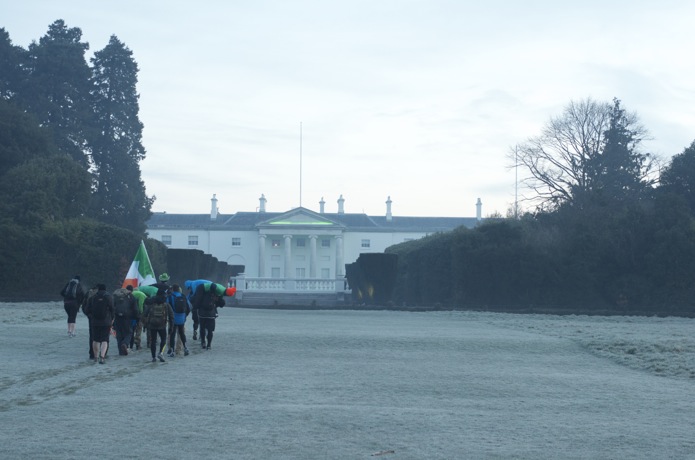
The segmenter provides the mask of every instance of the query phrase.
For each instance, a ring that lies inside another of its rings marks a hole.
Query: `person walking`
[[[115,314],[114,323],[114,328],[116,332],[117,346],[120,356],[128,356],[128,351],[133,333],[132,328],[132,321],[139,317],[136,298],[132,295],[132,286],[129,285],[125,288],[120,288],[115,290],[112,294]]]
[[[81,284],[79,275],[75,275],[70,281],[69,280],[59,294],[63,297],[64,307],[67,314],[67,333],[68,337],[75,337],[76,320],[77,314],[84,299],[85,293]]]
[[[154,297],[146,299],[144,313],[145,322],[149,332],[149,342],[152,358],[152,362],[156,362],[158,358],[160,362],[165,362],[162,353],[166,346],[167,332],[167,323],[173,324],[173,312],[170,305],[167,303],[166,292],[164,289],[159,289]],[[157,345],[157,334],[160,338],[160,347],[158,352]]]
[[[166,291],[166,295],[169,295],[171,290],[171,285],[168,284],[170,279],[169,275],[166,273],[162,273],[158,278],[158,282],[152,285],[158,289],[162,289]]]
[[[96,293],[90,297],[87,306],[87,315],[91,318],[92,326],[92,334],[93,340],[92,344],[94,356],[98,359],[99,364],[104,364],[107,350],[109,345],[109,340],[114,319],[114,309],[112,296],[107,292],[105,284],[98,284]]]
[[[143,329],[143,320],[142,320],[144,305],[147,295],[143,292],[139,290],[135,290],[129,285],[128,287],[136,301],[138,313],[137,319],[133,319],[131,322],[133,330],[133,334],[131,336],[130,347],[131,351],[135,345],[136,350],[141,350],[141,337]]]
[[[199,318],[201,347],[210,351],[215,327],[216,319],[218,315],[217,308],[225,307],[225,301],[223,297],[225,290],[224,286],[214,283],[205,283],[198,286],[194,295],[193,307],[197,312]]]
[[[96,360],[96,356],[94,353],[93,343],[94,339],[93,330],[93,323],[91,315],[89,313],[88,308],[89,300],[95,295],[98,290],[96,285],[95,285],[87,291],[83,299],[82,304],[82,310],[88,320],[88,340],[88,344],[89,356],[90,360]]]
[[[211,281],[202,279],[196,280],[189,280],[185,281],[184,285],[187,290],[187,297],[189,302],[192,306],[192,312],[191,316],[193,321],[193,333],[192,340],[197,340],[198,336],[197,337],[199,325],[198,310],[193,307],[193,298],[198,287],[203,284],[211,284]]]
[[[186,319],[191,310],[190,304],[187,298],[181,292],[181,287],[177,284],[173,284],[171,294],[166,298],[172,309],[174,317],[173,324],[170,329],[169,348],[168,356],[174,358],[176,353],[175,347],[177,331],[183,346],[185,356],[189,355],[189,350],[187,346],[187,342],[185,332],[185,325]]]

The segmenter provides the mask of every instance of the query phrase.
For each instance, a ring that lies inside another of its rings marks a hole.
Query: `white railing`
[[[236,287],[238,292],[248,291],[263,292],[303,292],[307,293],[334,292],[344,292],[348,290],[346,278],[330,279],[302,278],[303,279],[285,278],[254,278],[246,277],[243,273],[238,276],[230,279],[230,285]]]

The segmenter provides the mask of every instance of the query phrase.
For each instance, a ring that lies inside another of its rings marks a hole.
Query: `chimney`
[[[218,211],[216,194],[213,194],[213,196],[211,200],[211,212],[210,216],[211,220],[216,220]]]
[[[392,202],[390,198],[390,196],[388,196],[386,203],[386,220],[387,222],[391,222],[392,220],[392,215],[391,206]]]
[[[476,217],[478,221],[480,221],[482,217],[482,203],[480,198],[478,198],[476,204]]]
[[[319,201],[320,209],[320,214],[324,214],[325,210],[325,202],[323,197],[322,196],[320,203]]]
[[[344,214],[344,201],[345,201],[342,195],[342,193],[337,201],[338,205],[338,214]]]
[[[267,201],[263,193],[259,199],[260,203],[259,212],[261,213],[265,213],[266,211],[266,203]]]

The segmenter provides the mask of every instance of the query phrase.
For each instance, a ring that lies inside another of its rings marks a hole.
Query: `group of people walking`
[[[75,337],[76,317],[80,307],[89,320],[89,357],[96,362],[104,365],[109,346],[110,335],[114,330],[119,354],[126,357],[133,349],[140,350],[142,331],[146,331],[147,344],[150,349],[152,362],[166,362],[163,355],[168,343],[168,357],[175,357],[177,335],[182,345],[184,355],[190,355],[185,330],[185,324],[189,313],[193,320],[193,340],[197,340],[200,327],[200,341],[202,349],[211,349],[218,309],[225,306],[224,295],[233,295],[236,289],[229,290],[220,284],[205,280],[188,280],[184,285],[188,292],[184,295],[179,284],[168,285],[169,277],[165,272],[154,285],[120,288],[109,293],[104,284],[98,284],[87,291],[83,289],[79,274],[75,275],[64,287],[60,294],[64,300],[64,307],[68,317],[68,337]],[[156,341],[159,336],[159,347]]]

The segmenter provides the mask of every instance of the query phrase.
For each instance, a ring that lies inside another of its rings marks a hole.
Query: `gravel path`
[[[392,459],[614,459],[695,458],[695,356],[694,321],[687,319],[568,317],[449,312],[419,313],[376,311],[293,311],[222,308],[211,351],[202,351],[191,342],[191,356],[168,359],[166,363],[150,363],[149,351],[140,351],[125,357],[111,356],[103,366],[87,360],[86,318],[78,316],[77,338],[68,338],[61,303],[1,304],[0,417],[0,459],[134,458],[333,459],[387,458]]]

